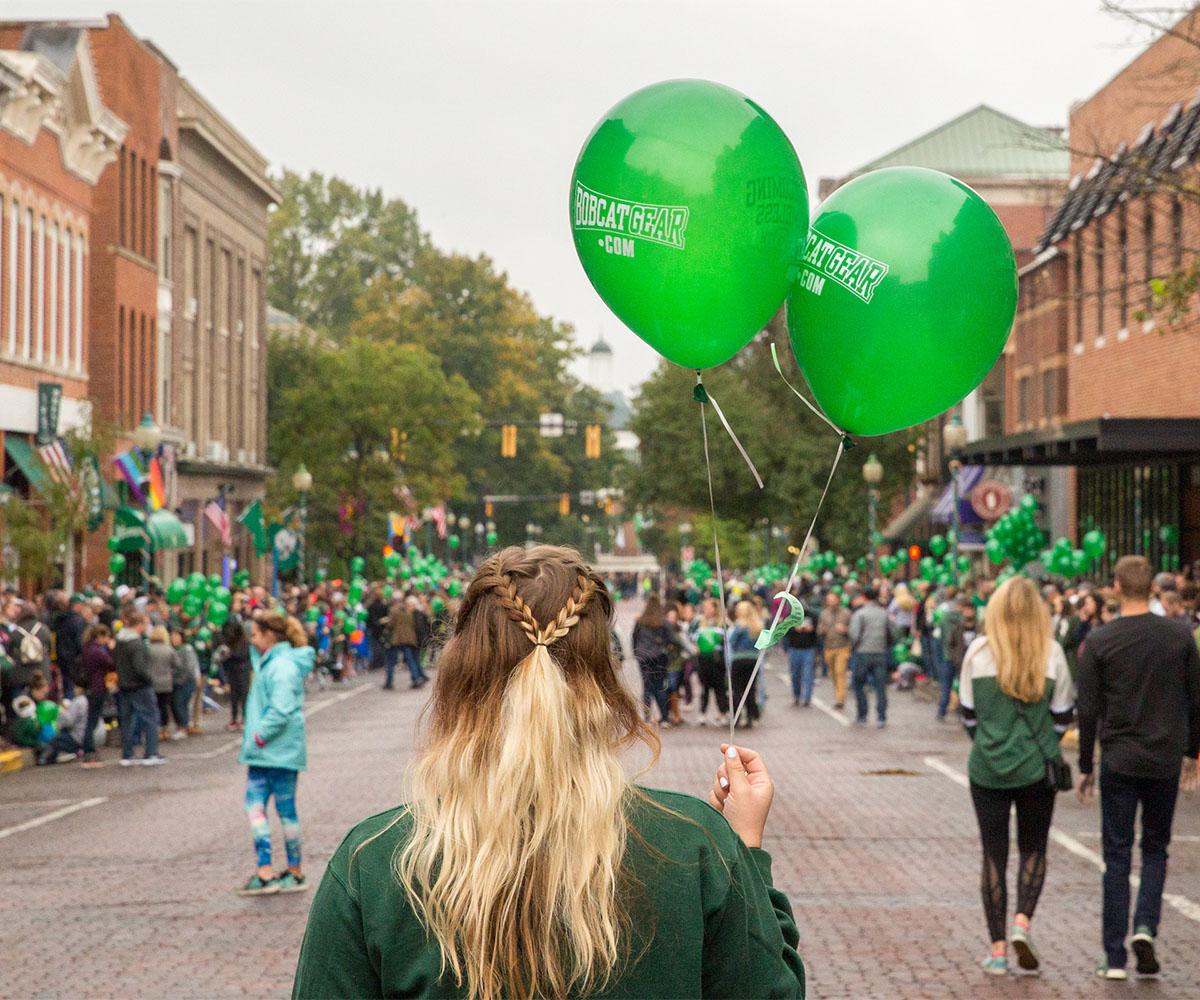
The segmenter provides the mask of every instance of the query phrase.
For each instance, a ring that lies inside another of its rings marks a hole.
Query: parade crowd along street
[[[1079,796],[1089,798],[1099,778],[1104,814],[1104,957],[1097,971],[1109,979],[1124,976],[1129,946],[1142,974],[1158,968],[1154,949],[1176,793],[1194,788],[1200,740],[1200,592],[1192,568],[1155,574],[1141,556],[1119,560],[1113,581],[1048,575],[1040,586],[1020,574],[998,581],[973,573],[953,582],[909,578],[907,565],[874,575],[831,554],[816,553],[791,588],[803,614],[779,643],[789,670],[791,700],[780,704],[753,669],[788,570],[782,565],[727,572],[720,583],[708,563],[698,559],[659,591],[646,579],[615,577],[600,582],[609,601],[634,600],[637,618],[625,643],[604,619],[609,650],[637,663],[639,719],[660,733],[684,726],[726,727],[740,703],[739,741],[770,716],[809,708],[817,681],[828,677],[834,709],[861,726],[887,726],[889,698],[915,697],[928,702],[932,726],[957,716],[973,741],[969,771],[982,844],[982,894],[991,950],[982,967],[989,973],[1038,969],[1031,923],[1046,873],[1046,845],[1058,782],[1065,789],[1060,741],[1078,747]],[[357,559],[353,578],[287,586],[274,595],[242,576],[231,590],[198,574],[164,589],[152,580],[145,590],[99,582],[75,594],[52,589],[28,601],[10,589],[4,596],[0,642],[5,744],[31,749],[39,765],[152,766],[168,763],[162,745],[222,728],[240,734],[247,773],[246,807],[256,868],[238,892],[253,895],[305,890],[296,779],[306,765],[302,708],[306,690],[377,677],[380,690],[396,690],[398,666],[413,690],[428,683],[471,595],[470,566],[446,566],[433,586],[393,577],[367,582]],[[1015,806],[1019,824],[1017,902],[1013,923],[1006,928],[1009,812]],[[1130,924],[1129,867],[1137,805],[1142,809],[1142,881]],[[284,829],[286,868],[273,866],[267,808],[272,798]]]

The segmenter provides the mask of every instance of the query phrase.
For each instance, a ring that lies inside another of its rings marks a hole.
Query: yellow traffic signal
[[[585,456],[589,459],[599,459],[601,454],[601,426],[597,424],[590,424],[585,427]]]
[[[501,457],[506,458],[515,458],[517,455],[517,426],[514,424],[504,424],[501,429]]]
[[[615,502],[610,496],[604,500],[604,510],[607,515],[612,515],[615,511]]]
[[[489,519],[494,516],[494,505],[492,501],[486,501],[484,505],[484,516]]]
[[[561,493],[559,501],[559,514],[562,516],[568,516],[571,510],[570,499],[570,493]]]

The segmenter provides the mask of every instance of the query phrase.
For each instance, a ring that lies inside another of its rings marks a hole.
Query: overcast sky
[[[443,249],[489,254],[543,311],[573,324],[584,347],[602,333],[615,348],[622,384],[633,385],[651,370],[656,356],[606,310],[586,279],[573,251],[567,219],[567,186],[579,147],[598,118],[622,97],[650,82],[679,77],[707,77],[741,90],[759,102],[791,137],[813,189],[819,176],[842,174],[982,102],[1036,125],[1065,124],[1069,104],[1089,95],[1135,55],[1147,36],[1099,9],[1099,0],[870,0],[815,3],[810,0],[629,0],[587,3],[570,0],[508,0],[502,3],[388,0],[0,0],[0,17],[97,17],[114,8],[136,32],[155,41],[191,81],[278,167],[322,170],[407,200]]]

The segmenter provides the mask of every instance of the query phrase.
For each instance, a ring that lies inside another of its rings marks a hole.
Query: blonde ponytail
[[[568,601],[543,630],[509,574],[487,581],[487,592],[533,647],[512,668],[498,692],[498,711],[464,711],[444,720],[444,729],[412,767],[411,836],[396,858],[396,872],[423,923],[441,946],[442,966],[470,998],[585,996],[603,990],[619,964],[627,919],[619,903],[618,883],[627,835],[624,804],[632,788],[617,757],[614,716],[600,682],[587,670],[572,671],[570,681],[549,647],[570,633],[595,592],[595,582],[580,571]],[[457,655],[451,644],[442,657]]]

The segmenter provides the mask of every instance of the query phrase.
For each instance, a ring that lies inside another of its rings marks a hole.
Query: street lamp
[[[959,521],[959,473],[963,465],[959,456],[967,441],[967,433],[959,415],[955,414],[943,428],[943,443],[945,452],[949,456],[948,467],[951,479],[952,495],[953,500],[952,513],[953,548],[957,553],[960,522]]]
[[[869,544],[868,549],[872,576],[874,576],[877,568],[877,546],[875,540],[877,528],[877,504],[880,494],[878,487],[883,478],[884,470],[882,464],[872,452],[862,467],[863,478],[868,488],[868,516]]]
[[[154,419],[151,413],[147,411],[133,433],[133,440],[139,450],[146,454],[154,454],[158,449],[163,439],[163,431]]]
[[[292,478],[292,484],[298,495],[298,502],[300,518],[300,535],[298,551],[298,570],[299,580],[302,585],[306,583],[306,537],[307,515],[307,496],[313,485],[313,477],[302,462],[296,470]]]

